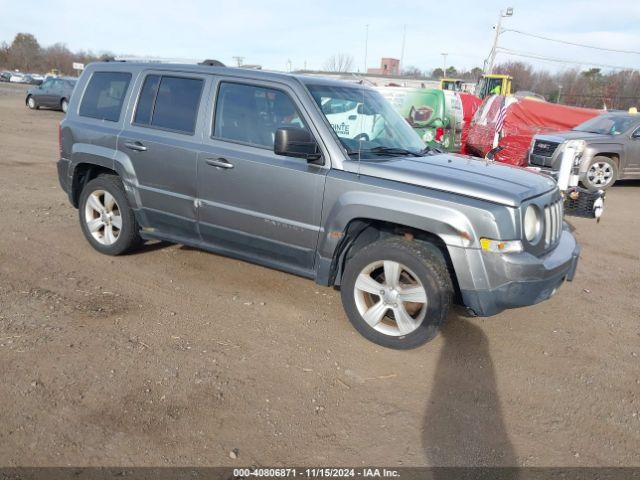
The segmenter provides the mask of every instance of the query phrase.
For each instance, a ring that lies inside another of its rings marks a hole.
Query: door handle
[[[231,169],[235,166],[234,165],[224,158],[207,158],[206,157],[205,162],[209,165],[226,169]]]
[[[143,152],[147,150],[147,147],[142,144],[141,142],[137,141],[135,142],[125,142],[125,146],[130,149],[133,150]]]

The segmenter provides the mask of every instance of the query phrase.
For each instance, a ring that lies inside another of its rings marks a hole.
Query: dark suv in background
[[[25,103],[31,109],[38,109],[41,107],[46,107],[60,110],[65,113],[67,112],[68,104],[78,79],[69,77],[49,77],[36,87],[29,89],[26,96]]]
[[[533,138],[529,152],[529,164],[547,171],[553,174],[558,172],[565,146],[572,140],[577,147],[575,169],[581,183],[591,191],[609,188],[619,179],[640,179],[640,114],[621,112],[610,112],[591,119],[577,126],[571,131],[537,135]]]

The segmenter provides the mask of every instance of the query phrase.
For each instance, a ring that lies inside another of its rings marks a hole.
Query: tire
[[[142,243],[134,213],[127,200],[123,185],[118,175],[103,174],[88,182],[81,192],[79,204],[79,217],[82,231],[92,247],[101,253],[109,255],[119,255],[130,251]]]
[[[68,109],[68,100],[65,98],[63,98],[60,103],[60,108],[62,112],[66,114]]]
[[[436,336],[440,327],[446,319],[453,295],[453,286],[444,255],[434,244],[418,241],[409,241],[399,237],[392,237],[367,245],[347,260],[341,286],[342,303],[350,322],[365,338],[379,345],[394,349],[410,349],[425,344]],[[393,277],[399,278],[399,282],[394,282]],[[395,320],[396,315],[404,321]],[[392,279],[389,283],[387,277]]]
[[[35,110],[39,109],[39,106],[33,97],[34,96],[29,95],[26,102],[29,109]]]
[[[590,163],[585,172],[582,182],[583,186],[592,192],[606,189],[612,186],[618,178],[618,167],[616,162],[611,158],[603,156],[595,156]]]

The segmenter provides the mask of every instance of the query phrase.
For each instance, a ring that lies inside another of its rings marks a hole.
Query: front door
[[[620,172],[620,176],[628,176],[632,178],[640,178],[640,125],[632,135],[625,148],[626,164],[623,171]]]
[[[293,126],[308,128],[308,123],[301,114],[293,92],[287,88],[261,83],[240,83],[223,81],[218,84],[212,130],[205,137],[198,161],[199,227],[204,241],[238,256],[305,275],[311,275],[320,226],[322,202],[327,166],[312,164],[303,159],[275,155],[273,149],[275,133],[278,127]]]
[[[38,88],[34,90],[33,96],[38,105],[43,106],[51,106],[53,99],[53,92],[52,90],[56,79],[50,78],[43,82]]]
[[[142,209],[141,226],[151,228],[157,233],[178,241],[182,239],[199,241],[196,217],[196,178],[197,160],[201,139],[198,121],[201,97],[205,89],[206,75],[149,72],[141,78],[142,85],[137,102],[135,112],[131,112],[118,139],[118,150],[129,157],[136,178]]]

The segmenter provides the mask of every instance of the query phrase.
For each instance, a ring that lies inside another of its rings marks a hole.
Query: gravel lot
[[[177,465],[421,465],[640,466],[640,182],[624,182],[610,191],[603,221],[571,220],[584,251],[575,282],[564,285],[553,299],[540,305],[506,312],[490,319],[464,319],[452,313],[439,338],[413,351],[390,351],[367,342],[353,330],[342,311],[338,292],[284,273],[176,245],[153,244],[130,256],[111,258],[96,253],[83,238],[75,211],[58,185],[55,166],[59,112],[25,108],[23,86],[0,84],[0,415],[0,466]]]

